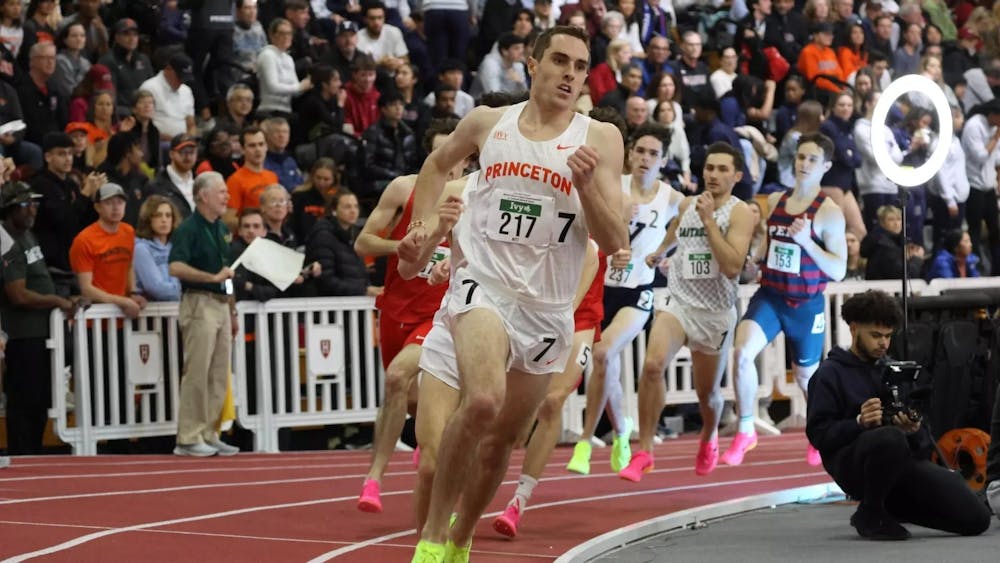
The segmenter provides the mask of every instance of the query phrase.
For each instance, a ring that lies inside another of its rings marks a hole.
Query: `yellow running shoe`
[[[416,550],[410,563],[445,563],[447,554],[446,545],[434,543],[424,540],[420,540],[416,546]]]
[[[590,474],[590,460],[592,447],[589,441],[580,440],[575,444],[573,456],[565,468],[569,471],[583,475]]]
[[[444,563],[469,563],[470,559],[471,543],[465,547],[457,547],[450,539],[445,546],[445,554]]]
[[[623,427],[620,434],[616,433],[613,442],[610,461],[611,470],[617,473],[627,467],[631,459],[630,440],[631,432],[633,427],[631,418],[625,417]]]

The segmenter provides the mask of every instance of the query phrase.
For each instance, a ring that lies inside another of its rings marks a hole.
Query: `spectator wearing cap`
[[[143,157],[139,137],[131,132],[118,132],[110,138],[107,145],[107,158],[98,168],[99,172],[104,173],[109,181],[121,187],[126,204],[123,221],[134,227],[137,223],[139,208],[144,198],[149,178],[142,169]]]
[[[132,18],[123,18],[114,24],[114,44],[109,52],[102,56],[98,62],[109,69],[112,83],[117,94],[116,103],[117,110],[119,115],[129,115],[133,96],[138,87],[154,75],[153,68],[148,56],[138,51],[139,37],[139,27]]]
[[[360,195],[377,199],[390,181],[400,176],[417,172],[419,165],[419,150],[417,138],[412,130],[402,120],[404,105],[399,93],[391,92],[382,96],[378,101],[381,118],[364,132],[362,139],[368,193]]]
[[[511,32],[505,32],[498,38],[498,52],[487,54],[482,60],[475,80],[472,85],[470,94],[475,97],[488,92],[502,92],[514,94],[523,92],[527,90],[527,77],[524,64],[525,39]]]
[[[58,35],[53,23],[58,16],[57,9],[57,0],[30,0],[26,12],[23,26],[24,36],[17,62],[23,68],[28,68],[28,53],[33,45],[40,42],[55,42]],[[59,32],[65,28],[61,25]],[[84,35],[84,43],[86,40],[86,35]]]
[[[43,150],[46,167],[31,178],[31,188],[34,193],[41,195],[34,231],[62,296],[66,297],[76,285],[69,264],[69,250],[73,240],[83,227],[95,219],[95,211],[90,199],[103,182],[103,178],[96,174],[88,175],[81,188],[70,175],[73,165],[73,140],[63,132],[54,132],[46,135],[43,144]]]
[[[158,73],[141,84],[139,88],[152,94],[155,104],[153,121],[160,133],[162,140],[168,140],[179,134],[186,133],[193,136],[197,135],[195,120],[195,109],[193,91],[186,83],[193,80],[193,64],[190,58],[183,53],[175,53],[170,57],[166,66]]]
[[[245,72],[252,73],[256,72],[256,61],[258,53],[268,44],[267,37],[261,24],[258,20],[258,8],[256,0],[236,0],[236,16],[233,31],[233,46],[235,61]]]
[[[238,224],[237,217],[242,210],[249,207],[260,208],[260,195],[266,186],[279,183],[277,175],[264,167],[267,150],[266,138],[264,132],[259,128],[251,126],[242,130],[239,135],[244,157],[243,165],[225,180],[229,194],[226,211],[223,220],[230,229],[235,231]]]
[[[281,117],[271,117],[261,122],[261,128],[264,132],[267,146],[267,152],[263,166],[277,175],[279,184],[283,186],[289,193],[305,183],[302,174],[295,159],[287,150],[290,141],[291,131],[287,120]]]
[[[344,105],[346,101],[346,93],[342,86],[342,79],[337,70],[325,64],[319,64],[310,69],[313,87],[309,93],[305,95],[298,112],[302,125],[299,129],[303,139],[309,141],[334,133],[344,133],[351,134],[353,130],[345,132],[344,119]]]
[[[169,256],[171,248],[170,237],[180,222],[180,213],[171,200],[159,195],[152,195],[144,202],[140,210],[136,231],[134,266],[137,290],[150,301],[163,302],[175,302],[180,300],[181,292],[180,281],[169,274]]]
[[[68,317],[74,316],[80,297],[65,298],[58,295],[41,248],[33,230],[41,196],[33,193],[28,185],[22,182],[12,182],[4,185],[0,194],[0,214],[3,220],[3,227],[13,239],[13,245],[3,257],[2,266],[3,294],[0,298],[0,317],[9,339],[6,345],[5,393],[7,397],[6,418],[7,450],[12,455],[40,454],[51,400],[51,364],[46,342],[50,335],[50,312],[57,307]]]
[[[228,193],[225,182],[217,172],[206,172],[197,177],[194,188],[196,211],[174,231],[169,259],[169,274],[181,280],[182,293],[179,311],[179,323],[183,340],[184,360],[179,407],[176,455],[201,457],[238,454],[239,449],[221,442],[216,431],[216,424],[224,402],[229,374],[232,339],[238,327],[234,300],[227,293],[225,281],[233,277],[228,241],[229,231],[220,218],[227,212]]]
[[[83,81],[91,67],[92,63],[81,54],[86,40],[86,32],[82,24],[76,23],[63,27],[60,31],[57,43],[58,48],[56,69],[51,82],[57,93],[65,98],[70,98],[78,85]]]
[[[11,133],[0,136],[0,157],[6,156],[12,158],[17,165],[30,165],[34,171],[40,170],[44,165],[41,148],[36,144],[24,139],[22,133]],[[16,89],[6,81],[0,81],[0,125],[24,119],[22,108]]]
[[[460,118],[468,114],[475,106],[475,101],[473,97],[462,89],[465,68],[461,61],[454,59],[447,59],[438,64],[438,83],[449,87],[456,92],[456,98],[453,112]],[[430,107],[435,107],[435,93],[433,92],[424,97],[424,104]]]
[[[69,103],[69,120],[73,122],[86,121],[95,95],[100,92],[114,92],[114,83],[112,82],[110,70],[102,64],[93,64],[84,78],[75,89]]]
[[[63,19],[59,26],[61,28],[76,22],[82,23],[87,31],[87,36],[84,54],[90,61],[96,61],[108,51],[109,45],[108,28],[99,15],[101,0],[76,0],[76,11],[71,15]]]
[[[351,77],[345,87],[346,97],[344,106],[345,116],[345,123],[351,125],[356,136],[360,137],[368,127],[378,119],[379,112],[377,103],[381,93],[375,88],[376,68],[375,62],[369,56],[365,55],[355,61],[352,66]]]
[[[833,26],[828,23],[819,23],[813,26],[813,42],[802,49],[797,65],[798,70],[807,80],[812,81],[820,88],[829,92],[839,92],[843,87],[829,80],[817,79],[818,75],[827,75],[842,81],[846,79],[841,68],[836,54],[832,48],[833,38]]]
[[[173,204],[178,211],[179,219],[186,219],[193,211],[195,206],[193,193],[194,177],[194,167],[198,157],[198,144],[195,138],[182,133],[171,140],[169,154],[170,162],[162,171],[158,172],[146,191],[149,197],[156,195],[163,197]]]
[[[400,66],[408,62],[408,50],[401,31],[398,27],[386,23],[386,8],[383,3],[376,0],[364,5],[363,14],[365,28],[358,34],[358,49],[371,56],[379,67],[389,73],[393,73]]]
[[[294,32],[292,24],[284,18],[276,18],[268,27],[270,42],[258,55],[256,67],[260,93],[260,103],[257,110],[261,115],[279,114],[286,116],[292,116],[291,102],[293,97],[297,96],[311,88],[311,81],[308,77],[300,81],[296,73],[295,62],[288,53]]]
[[[94,194],[93,205],[97,212],[98,220],[82,230],[73,241],[69,254],[70,263],[79,283],[82,296],[95,303],[103,303],[117,305],[128,318],[136,318],[148,302],[137,290],[133,266],[135,232],[132,226],[122,221],[125,215],[127,197],[122,187],[113,183],[105,183]]]
[[[37,43],[31,48],[30,59],[30,71],[22,75],[16,86],[18,97],[22,104],[23,117],[27,127],[23,138],[40,146],[45,133],[61,131],[67,122],[67,100],[58,95],[49,83],[55,69],[56,47],[51,43]]]
[[[359,40],[358,35],[358,26],[354,21],[344,20],[337,24],[334,42],[334,48],[330,49],[321,59],[323,63],[328,64],[338,70],[342,79],[350,76],[352,65],[359,56],[367,56],[357,49]]]

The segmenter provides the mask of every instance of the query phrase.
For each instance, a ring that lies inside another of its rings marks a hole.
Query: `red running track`
[[[0,470],[0,559],[7,561],[135,561],[154,562],[313,561],[378,562],[409,561],[416,541],[411,514],[411,492],[416,478],[407,453],[396,453],[383,482],[383,513],[377,516],[356,511],[355,504],[368,463],[369,452],[321,452],[317,453],[245,454],[229,458],[189,459],[163,456],[37,457],[16,458],[11,468]],[[826,473],[805,463],[806,441],[802,433],[763,438],[741,467],[721,466],[707,478],[693,474],[696,440],[687,438],[656,447],[656,468],[638,484],[623,481],[610,471],[607,459],[610,449],[595,450],[591,476],[569,474],[563,469],[573,450],[557,448],[522,519],[520,533],[514,541],[498,536],[491,528],[492,517],[504,507],[514,490],[524,452],[515,452],[505,481],[477,530],[472,560],[481,563],[551,561],[577,544],[617,528],[668,513],[750,495],[828,482]]]

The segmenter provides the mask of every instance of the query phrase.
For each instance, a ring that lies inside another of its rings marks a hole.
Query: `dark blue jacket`
[[[273,172],[277,175],[280,184],[290,192],[304,183],[304,178],[293,156],[289,152],[279,153],[268,151],[264,163],[264,168]]]
[[[856,146],[853,136],[853,122],[844,120],[831,115],[821,124],[820,132],[829,137],[834,142],[835,148],[832,167],[824,176],[822,180],[822,186],[833,186],[848,190],[854,185],[855,177],[855,171],[861,164],[861,156]]]
[[[930,281],[937,278],[960,278],[957,266],[955,256],[946,250],[941,249],[934,257],[926,276],[926,280]],[[980,260],[977,255],[971,254],[966,259],[966,278],[981,277],[977,267]]]
[[[857,422],[861,406],[867,400],[880,396],[882,369],[874,363],[864,361],[850,351],[834,347],[809,381],[806,433],[810,443],[819,450],[824,460],[832,461],[838,451],[854,442],[864,430]],[[927,444],[923,441],[926,431],[922,430],[908,437],[913,452],[922,452]]]

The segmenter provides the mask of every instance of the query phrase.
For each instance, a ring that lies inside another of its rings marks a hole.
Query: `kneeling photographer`
[[[919,414],[890,408],[891,398],[887,397],[883,380],[891,338],[901,320],[901,313],[894,298],[882,291],[869,291],[852,297],[842,305],[841,314],[850,327],[852,342],[850,350],[834,348],[811,379],[808,389],[807,435],[810,443],[820,451],[825,469],[846,494],[861,502],[850,521],[862,537],[877,540],[906,540],[911,533],[899,523],[904,522],[963,535],[977,535],[989,528],[991,516],[987,507],[969,488],[961,476],[929,461],[931,443],[929,433],[921,429]]]

